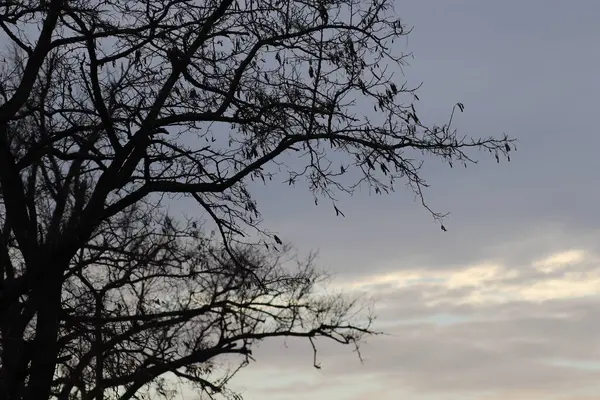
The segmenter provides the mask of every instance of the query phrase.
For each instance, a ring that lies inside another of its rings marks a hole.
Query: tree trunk
[[[32,291],[30,300],[35,308],[37,316],[35,330],[35,337],[32,344],[32,354],[30,368],[29,379],[25,393],[24,400],[35,400],[46,399],[51,390],[56,365],[56,361],[59,350],[58,345],[58,337],[60,320],[63,274],[69,262],[52,262],[41,267],[47,269],[41,274],[43,280],[35,283]]]
[[[0,398],[5,399],[18,399],[22,397],[25,381],[27,367],[29,356],[26,352],[26,343],[24,339],[24,334],[25,328],[30,319],[23,305],[19,302],[16,302],[11,305],[3,316],[1,321],[2,341],[2,366],[0,369]]]

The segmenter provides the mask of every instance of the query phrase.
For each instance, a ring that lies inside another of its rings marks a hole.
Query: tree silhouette
[[[0,397],[13,399],[72,398],[134,398],[152,383],[157,394],[168,395],[160,380],[168,372],[211,391],[224,391],[226,380],[210,381],[214,360],[225,353],[249,357],[251,342],[273,336],[325,336],[343,343],[354,343],[369,327],[351,319],[354,307],[323,299],[312,292],[315,276],[309,270],[292,271],[276,265],[275,249],[283,243],[263,226],[258,206],[247,187],[253,179],[266,182],[282,175],[291,185],[303,181],[316,198],[331,201],[336,214],[343,215],[334,196],[366,185],[378,193],[391,191],[398,182],[409,184],[427,209],[422,189],[426,184],[419,172],[426,154],[467,166],[469,149],[489,150],[498,160],[513,148],[509,138],[473,139],[459,136],[450,123],[428,126],[416,115],[416,91],[395,79],[407,56],[393,42],[410,32],[395,16],[391,0],[325,0],[310,2],[291,0],[95,0],[4,1],[0,21],[6,47],[0,72],[0,323],[1,340]],[[203,215],[192,221],[167,211],[177,198],[194,199]],[[216,236],[198,228],[204,220],[214,223]],[[459,102],[451,113],[465,109]],[[262,253],[251,246],[266,245]]]
[[[362,336],[371,333],[369,312],[360,313],[363,304],[343,297],[319,294],[314,291],[327,281],[313,267],[312,258],[293,264],[288,250],[267,254],[253,246],[234,249],[235,261],[224,248],[214,248],[208,238],[199,238],[199,230],[190,226],[165,227],[163,220],[155,221],[146,212],[141,216],[130,210],[99,235],[76,256],[72,263],[71,273],[63,285],[59,362],[53,388],[54,395],[61,400],[76,394],[81,398],[109,398],[122,399],[139,398],[143,395],[169,397],[169,393],[178,390],[181,381],[211,395],[219,394],[235,398],[226,385],[231,376],[251,359],[253,343],[273,337],[305,337],[314,344],[313,338],[325,337],[343,344],[353,344],[357,349]],[[230,363],[226,370],[217,360],[226,355],[238,355],[237,364]],[[163,379],[168,372],[171,379]]]

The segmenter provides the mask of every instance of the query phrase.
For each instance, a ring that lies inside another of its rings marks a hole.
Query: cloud
[[[556,253],[544,258],[534,262],[533,265],[534,267],[542,272],[546,273],[550,273],[564,268],[567,266],[580,263],[586,258],[586,252],[582,250],[575,249]]]
[[[518,301],[537,302],[554,299],[592,296],[600,293],[600,257],[592,253],[577,249],[567,249],[536,259],[525,265],[510,265],[500,262],[484,262],[450,270],[424,267],[400,269],[396,271],[346,281],[339,284],[341,288],[377,293],[392,292],[396,295],[403,290],[418,291],[420,300],[429,306],[446,303],[483,305],[493,303],[504,303]]]
[[[401,388],[405,393],[404,398],[435,399],[473,398],[494,400],[499,393],[511,399],[553,399],[549,394],[574,394],[572,399],[586,399],[587,393],[576,394],[582,389],[600,389],[597,383],[600,376],[600,342],[597,338],[600,327],[600,257],[589,248],[565,248],[552,252],[544,252],[524,258],[530,261],[521,265],[511,265],[498,261],[483,261],[453,269],[417,267],[359,277],[348,276],[337,281],[337,289],[371,294],[377,305],[378,325],[387,335],[371,338],[362,348],[365,364],[361,364],[350,349],[323,341],[317,342],[323,370],[312,371],[312,349],[308,343],[291,340],[286,343],[273,341],[263,343],[255,353],[259,362],[252,367],[253,373],[273,373],[296,376],[295,381],[269,388],[260,389],[265,398],[286,398],[283,393],[294,393],[302,387],[303,396],[290,398],[322,397],[328,393],[338,393],[333,398],[347,399],[338,390],[356,386],[356,400],[372,398],[372,392],[393,398],[391,388]],[[371,395],[359,395],[359,388],[369,387]]]

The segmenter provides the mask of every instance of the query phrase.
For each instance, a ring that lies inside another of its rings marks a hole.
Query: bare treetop
[[[20,382],[30,382],[24,398],[41,399],[48,393],[60,347],[64,289],[71,278],[81,275],[79,284],[91,292],[98,290],[83,281],[82,271],[95,264],[94,251],[108,252],[112,260],[118,260],[124,244],[114,247],[106,237],[124,217],[131,218],[116,230],[128,228],[131,239],[163,234],[144,230],[149,226],[170,231],[182,218],[165,212],[164,196],[184,196],[195,200],[207,218],[215,223],[225,252],[234,260],[234,242],[256,229],[267,247],[283,243],[261,223],[260,208],[247,189],[251,180],[285,179],[290,185],[303,180],[316,198],[332,201],[334,213],[343,215],[335,196],[365,184],[377,193],[389,193],[397,183],[408,184],[436,219],[442,216],[428,207],[421,189],[427,185],[419,172],[426,154],[446,160],[449,164],[473,162],[469,150],[488,150],[498,161],[514,148],[508,137],[475,139],[461,136],[451,127],[453,112],[465,110],[461,102],[449,110],[449,120],[439,125],[428,125],[417,115],[417,93],[400,77],[406,56],[396,42],[410,31],[398,18],[392,0],[276,1],[255,0],[85,1],[1,1],[0,25],[6,45],[0,68],[0,280],[0,320],[17,319],[3,328],[3,350],[9,338],[20,337],[22,346],[35,346],[30,358],[20,359],[18,353],[4,352],[0,383],[7,385],[17,368],[24,374]],[[185,232],[187,238],[202,234]],[[98,332],[99,342],[106,332]]]
[[[86,220],[108,218],[151,193],[184,193],[197,196],[202,207],[212,207],[219,218],[226,216],[228,231],[242,221],[252,224],[256,208],[245,189],[245,178],[270,178],[273,163],[291,153],[304,160],[300,168],[284,168],[291,183],[305,176],[315,194],[332,196],[336,190],[351,190],[355,185],[340,185],[339,176],[356,168],[360,173],[351,176],[374,187],[377,192],[390,190],[398,177],[411,183],[418,192],[424,181],[417,175],[421,162],[407,156],[407,150],[416,149],[454,160],[469,161],[464,151],[469,145],[504,152],[502,140],[472,140],[458,137],[448,124],[429,128],[422,124],[412,103],[416,95],[397,76],[405,55],[393,41],[408,33],[387,0],[365,1],[305,2],[286,1],[160,2],[121,1],[49,3],[40,38],[26,33],[19,22],[43,17],[39,7],[7,6],[5,29],[19,50],[19,69],[5,68],[3,93],[6,101],[0,110],[2,121],[30,121],[43,101],[47,141],[34,138],[36,151],[15,150],[19,171],[27,170],[49,152],[62,166],[50,180],[61,181],[73,164],[72,175],[96,189],[80,205]],[[333,152],[342,153],[341,162],[330,161]],[[80,226],[88,233],[93,223]]]

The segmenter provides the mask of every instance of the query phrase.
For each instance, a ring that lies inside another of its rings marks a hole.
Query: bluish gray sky
[[[407,190],[388,197],[369,197],[366,193],[342,200],[346,219],[336,218],[330,207],[315,208],[306,190],[273,185],[262,189],[259,198],[267,226],[302,250],[320,249],[320,264],[337,274],[336,286],[377,294],[379,325],[391,335],[372,338],[363,350],[366,361],[362,366],[349,349],[324,346],[321,371],[312,369],[312,353],[307,344],[265,342],[256,354],[259,361],[241,373],[234,382],[248,400],[300,400],[320,398],[335,400],[393,399],[578,400],[600,399],[600,225],[596,211],[600,202],[600,135],[597,128],[600,52],[599,1],[584,1],[398,0],[397,11],[406,24],[416,27],[406,42],[398,43],[416,56],[405,70],[409,83],[424,82],[418,105],[422,117],[430,122],[445,122],[453,104],[462,101],[467,108],[458,121],[460,131],[475,136],[500,135],[505,132],[520,139],[512,162],[499,165],[485,156],[477,167],[451,169],[434,161],[423,171],[431,187],[425,194],[436,211],[451,211],[444,234]]]

